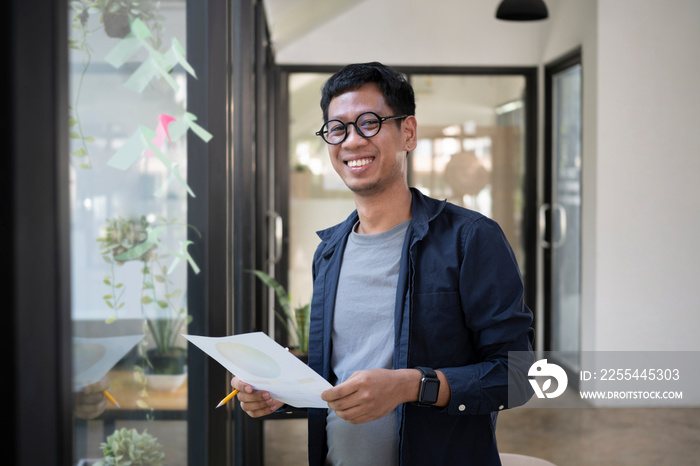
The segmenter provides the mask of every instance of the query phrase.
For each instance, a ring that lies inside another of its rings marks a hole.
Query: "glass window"
[[[551,216],[552,220],[550,248],[551,285],[551,350],[558,351],[572,370],[578,371],[580,354],[581,272],[581,212],[582,128],[582,65],[578,63],[552,74],[551,106],[552,118],[552,156],[551,160],[552,182]]]
[[[411,161],[411,184],[433,198],[444,199],[479,212],[498,221],[516,254],[521,270],[525,270],[526,261],[522,226],[523,216],[525,160],[524,149],[524,105],[525,77],[517,76],[415,75],[410,76],[416,96],[416,115],[418,119],[418,147],[409,157]]]
[[[197,271],[199,266],[188,254],[189,240],[197,241],[199,233],[188,223],[187,198],[196,195],[187,184],[187,135],[191,132],[207,142],[211,135],[196,123],[196,116],[187,112],[187,78],[197,73],[187,61],[185,0],[155,1],[146,0],[132,1],[83,0],[70,2],[70,146],[71,263],[76,464],[90,464],[110,450],[100,444],[113,435],[111,445],[127,445],[130,435],[146,436],[150,458],[164,457],[164,465],[187,464],[187,347],[180,334],[186,333],[190,316],[187,301],[187,268]]]
[[[311,264],[314,252],[319,242],[316,232],[338,223],[346,218],[355,208],[352,195],[332,166],[328,154],[327,144],[314,134],[323,126],[322,113],[319,104],[321,95],[320,91],[330,74],[316,73],[290,73],[289,78],[289,137],[290,181],[289,212],[289,292],[301,304],[310,300],[312,292],[312,279]]]

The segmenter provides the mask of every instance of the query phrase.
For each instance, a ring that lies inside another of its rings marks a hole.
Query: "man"
[[[532,353],[532,312],[524,305],[522,280],[511,248],[497,224],[478,213],[427,197],[407,186],[407,154],[417,146],[417,125],[413,90],[401,74],[379,63],[348,65],[326,81],[321,102],[325,124],[317,134],[327,142],[332,166],[353,193],[356,209],[344,223],[318,233],[322,240],[313,260],[314,285],[309,348],[309,365],[335,385],[321,395],[330,409],[309,409],[309,460],[312,465],[335,464],[382,465],[399,464],[500,465],[495,436],[496,412],[524,403],[531,396],[525,370],[510,368],[518,382],[517,397],[508,398],[509,351]],[[241,407],[253,417],[265,415],[283,407],[266,392],[258,392],[234,378]]]

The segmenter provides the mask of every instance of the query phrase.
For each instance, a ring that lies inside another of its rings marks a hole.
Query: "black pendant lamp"
[[[543,0],[503,0],[498,7],[496,14],[497,19],[512,21],[529,21],[540,20],[548,18],[548,10]]]

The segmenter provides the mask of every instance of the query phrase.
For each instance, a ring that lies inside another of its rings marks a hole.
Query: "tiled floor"
[[[521,408],[507,411],[500,415],[497,427],[499,450],[544,458],[560,466],[581,466],[616,465],[653,466],[666,465],[681,466],[700,465],[700,409],[664,408],[556,409]]]
[[[560,466],[662,466],[683,466],[700,465],[700,408],[623,408],[605,409],[583,408],[549,409],[523,407],[502,412],[499,416],[497,434],[500,451],[544,458]],[[306,420],[284,420],[266,423],[266,466],[306,466]]]

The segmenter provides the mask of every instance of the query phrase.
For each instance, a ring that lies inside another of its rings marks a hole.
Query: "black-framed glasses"
[[[365,138],[370,138],[376,135],[380,130],[383,122],[388,120],[403,119],[410,115],[396,115],[385,117],[381,117],[373,112],[366,112],[359,115],[354,122],[343,122],[339,120],[330,120],[323,125],[319,131],[315,133],[318,136],[322,137],[325,142],[332,145],[336,145],[341,143],[347,138],[349,125],[353,125],[359,135]]]

